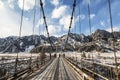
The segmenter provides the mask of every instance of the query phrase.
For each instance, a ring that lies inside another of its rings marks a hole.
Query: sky
[[[90,6],[90,16],[92,31],[93,32],[97,29],[104,29],[108,31],[111,31],[110,27],[109,10],[107,0],[76,0],[77,1],[72,25],[71,32],[80,34],[80,26],[81,28],[81,33],[83,33],[87,35],[91,34],[90,33],[88,21],[88,3]],[[42,0],[45,13],[48,26],[48,30],[50,34],[50,36],[60,36],[66,34],[67,34],[69,27],[70,23],[70,19],[72,12],[72,8],[73,2],[74,0]],[[23,0],[0,0],[0,38],[2,38],[10,36],[19,36],[19,31],[21,15]],[[33,25],[35,4],[35,0],[25,0],[24,7],[23,23],[22,27],[21,36],[32,35],[33,33]],[[43,34],[46,35],[45,25],[43,19],[42,14],[40,8],[39,1],[41,0],[36,0],[36,10],[34,34],[40,35],[39,34],[39,28],[40,30],[40,34],[43,35]],[[111,6],[112,16],[114,31],[120,31],[120,9],[119,11],[120,0],[111,0]],[[80,14],[79,12],[80,9]]]

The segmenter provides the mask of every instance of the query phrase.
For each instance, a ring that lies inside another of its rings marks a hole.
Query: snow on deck
[[[93,55],[93,57],[94,61],[99,63],[108,64],[106,65],[111,65],[115,64],[114,52],[108,53],[92,52],[83,52],[87,55],[86,56],[87,59],[89,54],[91,56],[90,58],[91,60]],[[80,61],[81,59],[81,54],[83,53],[75,52],[62,52],[58,54],[64,54],[68,57],[75,57],[73,58],[78,60],[76,61]],[[117,61],[119,64],[120,62],[120,51],[118,51],[117,53],[116,51]]]
[[[17,53],[1,53],[0,56],[0,58],[5,57],[16,57],[17,55]],[[30,57],[31,55],[31,53],[18,53],[18,57],[20,58],[25,57]],[[36,57],[40,54],[36,54],[32,53],[33,58],[34,57]]]

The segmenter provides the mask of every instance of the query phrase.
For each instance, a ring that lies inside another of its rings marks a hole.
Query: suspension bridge
[[[43,17],[47,35],[49,41],[49,45],[52,51],[53,52],[48,51],[46,52],[47,47],[45,44],[43,48],[42,47],[42,52],[39,52],[39,54],[28,53],[31,55],[27,56],[23,56],[25,57],[18,55],[21,53],[16,53],[16,56],[12,57],[6,57],[6,56],[2,59],[0,61],[0,80],[120,80],[120,64],[118,61],[120,58],[116,56],[115,45],[115,41],[113,41],[113,48],[114,56],[112,60],[113,61],[113,65],[111,65],[99,62],[97,59],[101,59],[104,58],[99,56],[95,58],[93,53],[89,54],[93,57],[89,58],[87,58],[80,55],[82,54],[74,51],[70,52],[68,52],[65,50],[67,47],[68,42],[71,31],[71,27],[73,22],[73,17],[75,13],[76,4],[76,0],[73,0],[72,11],[70,21],[70,23],[66,39],[64,43],[65,43],[60,52],[57,52],[55,46],[51,41],[49,32],[48,27],[46,16],[44,9],[42,0],[40,0],[39,6],[40,5],[41,16]],[[24,4],[25,0],[23,0],[23,2],[21,14],[21,19],[19,33],[19,37],[18,39],[20,44],[23,21],[24,9]],[[111,28],[112,33],[112,37],[113,39],[115,38],[113,28],[112,19],[111,8],[111,4],[110,0],[106,0],[108,1],[109,13]],[[88,14],[89,26],[90,34],[92,34],[92,28],[90,16],[91,11],[90,6],[90,4],[88,4]],[[34,35],[35,21],[36,15],[36,0],[35,1],[34,11],[33,28],[33,35]],[[79,10],[79,15],[80,13],[80,8]],[[43,54],[47,54],[46,56]],[[92,40],[91,43],[93,43]],[[40,36],[40,31],[39,34]],[[34,40],[34,36],[33,37]]]

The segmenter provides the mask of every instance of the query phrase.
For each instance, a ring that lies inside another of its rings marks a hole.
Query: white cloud
[[[54,35],[60,32],[61,30],[61,26],[51,25],[48,26],[48,30],[50,34],[50,35]]]
[[[79,22],[79,17],[80,19],[80,20],[84,20],[85,19],[85,15],[83,14],[79,15],[78,15],[75,21],[77,22],[78,20]]]
[[[52,18],[59,18],[66,14],[66,9],[67,11],[68,7],[69,6],[63,5],[59,7],[54,9],[52,13]]]
[[[44,24],[44,19],[42,18],[40,19],[39,19],[36,27],[38,27]]]
[[[10,8],[14,9],[15,6],[14,5],[15,0],[8,0],[8,4]]]
[[[49,26],[48,24],[48,29],[50,37],[51,36],[57,36],[55,37],[61,36],[60,31],[61,33],[62,27],[63,26],[59,25],[50,24]],[[47,37],[47,34],[45,26],[41,27],[40,35],[41,34]],[[43,27],[44,27],[44,28],[43,29]]]
[[[94,14],[90,14],[90,18],[92,19],[97,15]]]
[[[0,2],[0,9],[3,9],[4,8],[4,4],[1,0]]]
[[[35,4],[35,0],[25,0],[24,3],[24,10],[28,10],[33,9],[33,8]],[[23,1],[24,0],[18,0],[18,4],[21,9],[22,9]]]
[[[71,16],[69,15],[65,15],[59,20],[59,24],[63,26],[65,30],[68,30],[70,25]],[[73,29],[75,22],[74,21],[74,17],[73,20],[71,28],[72,27]]]
[[[24,11],[25,9],[27,11],[34,8],[35,4],[35,0],[24,0]],[[18,5],[20,9],[22,9],[23,1],[23,0],[18,0]],[[36,0],[36,6],[39,7],[40,6],[39,1],[40,0]],[[42,0],[43,4],[44,7],[45,5],[45,0]]]
[[[59,4],[59,0],[52,0],[50,1],[53,5],[58,6]]]
[[[113,31],[120,31],[120,28],[118,27],[113,27]],[[111,32],[111,28],[110,28],[108,29],[106,30],[110,32]]]
[[[9,5],[5,5],[8,4],[3,2],[4,6],[3,4],[3,8],[2,10],[0,6],[0,29],[1,29],[0,33],[0,37],[5,37],[13,35],[14,36],[18,36],[19,32],[20,20],[20,15],[22,15],[18,13],[13,10],[10,9]],[[22,36],[25,35],[30,35],[32,30],[31,25],[32,25],[30,21],[28,19],[27,21],[25,17],[24,17],[22,29]],[[1,0],[0,2],[1,4]]]
[[[90,0],[86,0],[87,4],[90,4]]]
[[[60,25],[54,25],[50,24],[52,25],[48,25],[48,29],[50,36],[56,36],[57,37],[61,35],[62,34],[58,34],[61,32],[62,28]],[[46,29],[45,29],[40,32],[47,37]]]
[[[91,6],[93,6],[96,5],[95,6],[99,4],[101,1],[102,0],[83,0],[82,3],[82,5],[91,4],[93,1],[94,3],[94,5]]]
[[[82,5],[89,4],[90,4],[90,0],[83,0],[82,3]]]
[[[104,21],[100,21],[100,25],[104,27],[105,27],[105,22]]]

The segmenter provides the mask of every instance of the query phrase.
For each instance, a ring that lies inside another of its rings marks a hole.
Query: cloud
[[[10,8],[14,9],[15,5],[14,7],[15,2],[14,4],[15,0],[8,0],[8,4]]]
[[[83,14],[79,15],[78,15],[75,21],[77,22],[78,20],[79,22],[79,17],[80,19],[80,20],[84,20],[85,19],[85,15]]]
[[[1,0],[0,3],[0,9],[4,9],[4,4]]]
[[[113,31],[120,31],[120,28],[118,27],[113,27]],[[111,28],[108,28],[107,31],[110,32],[111,32]]]
[[[92,19],[97,15],[94,14],[90,14],[90,18]]]
[[[61,26],[54,25],[50,25],[48,26],[48,30],[50,34],[50,35],[54,35],[58,34],[61,30]]]
[[[54,25],[50,24],[52,25],[48,25],[48,29],[50,36],[54,36],[53,35],[57,37],[61,36],[61,34],[58,34],[61,32],[62,28],[60,25]],[[46,29],[45,29],[40,32],[44,34],[42,35],[45,35],[47,37]]]
[[[90,0],[86,0],[87,4],[90,4]]]
[[[35,0],[24,0],[24,11],[25,9],[27,11],[34,8],[35,4]],[[23,1],[23,0],[18,0],[18,5],[20,9],[22,9]],[[39,4],[39,0],[36,0],[36,6],[37,6],[41,5]],[[43,4],[44,6],[45,4],[45,0],[42,0]]]
[[[0,22],[0,26],[1,30],[0,33],[0,37],[5,37],[13,35],[14,36],[18,36],[19,32],[20,20],[20,15],[22,15],[16,12],[17,11],[11,10],[12,9],[8,6],[10,5],[6,5],[8,3],[5,3],[1,1],[0,1],[0,5],[1,3],[4,4],[4,5],[2,5],[2,8],[1,5],[0,6],[0,19],[1,17]],[[25,19],[23,21],[22,32],[22,36],[25,35],[30,35],[32,30],[31,25],[32,25],[31,22],[32,21],[26,20],[25,16],[23,19]]]
[[[33,9],[35,5],[35,0],[24,0],[24,11],[25,9],[27,11]],[[22,9],[23,1],[23,0],[18,0],[18,5],[20,9]],[[36,6],[39,7],[40,6],[39,1],[40,0],[36,0]],[[42,0],[43,4],[44,7],[45,5],[45,0]]]
[[[83,0],[82,3],[82,5],[89,4],[90,4],[90,0]]]
[[[24,3],[24,10],[28,10],[33,9],[35,2],[35,0],[25,0]],[[18,0],[18,4],[20,8],[21,9],[22,9],[23,1],[24,0]]]
[[[37,24],[36,27],[38,27],[44,24],[44,19],[42,18],[40,19],[39,19]]]
[[[100,21],[100,25],[104,27],[105,27],[105,22],[104,21]]]
[[[50,1],[51,3],[52,4],[56,6],[60,5],[59,4],[59,0],[52,0]]]
[[[4,6],[5,5],[2,1],[0,1],[0,5],[2,3],[3,5],[0,6],[0,19],[1,17],[0,22],[0,26],[1,30],[0,33],[0,37],[4,37],[9,35],[9,34],[13,35],[14,34],[18,34],[15,32],[18,32],[17,27],[14,26],[18,26],[14,23],[12,15],[13,16],[14,15],[15,16],[17,15],[12,13],[14,12],[12,12]],[[9,8],[9,7],[8,6],[8,8]],[[14,17],[14,19],[15,19],[15,18]],[[15,20],[15,22],[16,22],[16,21]],[[14,32],[14,30],[15,30],[15,31]]]
[[[65,30],[68,30],[70,25],[71,16],[69,15],[65,15],[59,20],[59,24],[63,26]],[[72,26],[71,27],[73,28],[75,23],[75,19],[73,18]]]
[[[52,18],[56,18],[57,19],[61,17],[66,14],[66,12],[68,8],[68,6],[64,5],[61,6],[57,8],[57,7],[53,10],[52,14]]]

